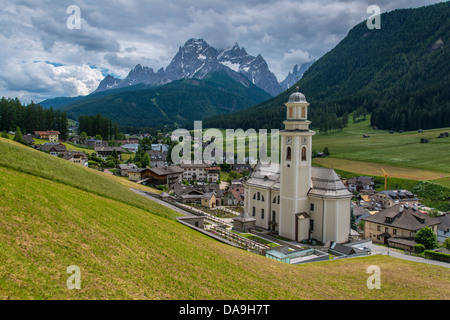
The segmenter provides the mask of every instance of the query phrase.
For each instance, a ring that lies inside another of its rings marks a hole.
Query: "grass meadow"
[[[174,212],[132,192],[127,187],[111,177],[4,139],[0,139],[0,295],[0,299],[152,299],[156,300],[177,299],[251,299],[255,300],[344,299],[418,299],[450,300],[450,273],[448,268],[406,261],[386,256],[373,256],[314,263],[294,266],[275,261],[219,242],[176,222]],[[76,265],[81,269],[81,290],[68,290],[66,284],[68,277],[67,266]],[[381,290],[367,289],[367,267],[377,264],[381,271]]]

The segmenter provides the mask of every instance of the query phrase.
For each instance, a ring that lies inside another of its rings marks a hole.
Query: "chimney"
[[[402,205],[400,205],[399,210],[400,213],[402,213],[404,209],[404,206]]]
[[[405,202],[404,207],[408,209],[409,207],[409,203],[407,202]]]

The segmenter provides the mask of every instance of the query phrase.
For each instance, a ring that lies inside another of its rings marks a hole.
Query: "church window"
[[[254,201],[256,198],[256,192],[253,197]]]
[[[301,159],[302,161],[306,161],[307,160],[306,153],[306,147],[303,147],[301,151]]]
[[[301,109],[301,117],[304,118],[306,117],[306,109],[307,108],[303,107]]]
[[[289,109],[289,118],[292,118],[293,114],[293,109],[291,106]]]
[[[261,195],[261,201],[264,202],[265,200],[264,201],[264,197],[265,196]]]
[[[280,195],[278,195],[277,200],[277,204],[280,204]]]
[[[276,204],[277,200],[277,197],[274,197],[273,199],[273,203]]]
[[[257,194],[257,200],[260,200],[260,196],[261,196],[259,191]]]
[[[291,147],[287,147],[286,154],[286,160],[290,161],[291,159],[291,154],[292,150],[291,152]]]

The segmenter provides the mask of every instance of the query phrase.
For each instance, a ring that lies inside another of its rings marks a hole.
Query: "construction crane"
[[[387,177],[389,177],[389,176],[386,171],[382,168],[381,168],[384,174],[385,180],[385,188],[383,189],[387,190]]]

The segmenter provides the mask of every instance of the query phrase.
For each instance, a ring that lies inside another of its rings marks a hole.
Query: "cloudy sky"
[[[190,38],[202,38],[217,49],[229,48],[236,42],[252,55],[262,54],[280,82],[294,66],[312,58],[317,59],[337,45],[354,25],[369,18],[367,8],[371,5],[376,5],[384,12],[400,8],[418,7],[442,1],[418,0],[239,0],[218,1],[196,0],[106,0],[102,1],[72,0],[0,0],[0,96],[19,97],[23,102],[40,101],[50,97],[85,95],[95,90],[100,81],[108,74],[123,78],[138,63],[157,70],[168,65],[180,47]],[[81,19],[79,29],[68,28],[73,24],[74,12],[67,9],[72,5],[79,6]]]

